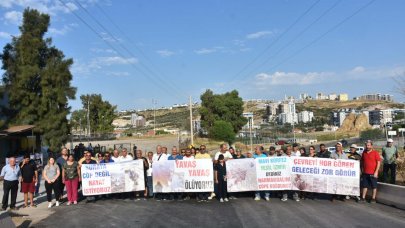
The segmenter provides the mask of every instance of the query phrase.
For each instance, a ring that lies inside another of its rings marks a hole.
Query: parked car
[[[336,148],[334,147],[327,147],[327,150],[332,153],[336,152]]]
[[[356,151],[359,155],[363,155],[362,154],[364,150],[364,147],[358,147],[360,146],[356,147]],[[350,148],[343,151],[346,153],[350,153]]]

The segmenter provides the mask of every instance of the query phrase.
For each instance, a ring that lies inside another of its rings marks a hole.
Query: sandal
[[[37,207],[34,203],[33,205],[30,205],[30,207],[36,208]]]

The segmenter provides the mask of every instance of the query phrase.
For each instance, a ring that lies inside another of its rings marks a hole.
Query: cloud
[[[0,2],[0,6],[6,8],[11,8],[13,4],[13,2],[16,0],[1,0]]]
[[[365,68],[361,66],[358,66],[354,68],[349,72],[354,74],[361,73],[362,73],[366,71],[366,68]]]
[[[168,49],[163,49],[165,50],[157,50],[156,53],[160,55],[162,57],[169,57],[175,54],[175,52],[167,50]]]
[[[106,74],[111,76],[118,77],[125,77],[130,76],[130,73],[128,72],[107,72]]]
[[[202,55],[214,53],[218,51],[217,49],[213,48],[202,48],[200,49],[194,51],[194,52],[199,55]]]
[[[50,27],[49,30],[48,30],[50,34],[55,35],[64,35],[73,29],[73,28],[78,26],[78,24],[74,23],[71,24],[62,26],[64,27],[59,29]]]
[[[22,13],[18,11],[9,11],[4,14],[4,19],[6,23],[14,24],[17,25],[21,24],[22,20]]]
[[[65,4],[62,3],[58,0],[1,0],[0,2],[0,6],[4,8],[12,8],[13,6],[17,6],[23,8],[27,8],[36,9],[41,12],[49,14],[53,16],[54,16],[62,12],[63,13],[70,13],[70,12],[78,10],[78,7],[73,3],[69,1],[65,1],[64,0]]]
[[[116,51],[112,49],[106,49],[96,48],[92,48],[89,50],[95,53],[105,53],[116,54]]]
[[[303,73],[289,72],[276,72],[272,74],[260,73],[255,76],[257,86],[258,85],[263,85],[267,86],[272,85],[304,85],[320,83],[324,82],[331,77],[332,77],[336,74],[329,72],[310,72],[302,74]]]
[[[8,39],[11,38],[11,34],[8,34],[10,33],[0,31],[0,38]]]
[[[99,65],[100,67],[104,65],[110,66],[113,65],[123,65],[134,64],[138,62],[139,61],[135,58],[125,58],[118,56],[112,56],[108,57],[98,57],[93,60],[93,63]]]
[[[272,36],[274,36],[277,32],[274,30],[270,31],[266,30],[265,31],[261,31],[253,33],[246,35],[246,39],[256,39]]]
[[[139,61],[135,58],[125,58],[118,56],[107,56],[105,57],[96,57],[90,60],[91,61],[84,62],[80,60],[76,60],[74,64],[73,65],[72,70],[73,74],[78,75],[90,75],[104,68],[116,65],[124,65],[135,64]],[[116,73],[116,75],[115,75],[111,73],[110,75],[118,76]],[[120,76],[126,76],[122,74],[121,74]]]
[[[111,36],[111,35],[104,32],[101,32],[99,33],[102,39],[109,42],[122,42],[122,39],[115,36]]]

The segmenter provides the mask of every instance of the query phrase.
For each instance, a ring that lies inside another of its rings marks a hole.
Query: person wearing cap
[[[352,144],[350,147],[348,158],[349,159],[356,160],[360,161],[358,160],[361,160],[361,155],[357,153],[357,146],[356,144]]]
[[[395,185],[396,181],[396,170],[397,164],[396,166],[396,161],[399,157],[399,154],[396,146],[393,146],[393,138],[392,140],[391,138],[387,140],[387,144],[386,146],[382,148],[383,166],[383,182],[388,182],[388,175],[389,171],[391,172],[390,179],[390,183]]]

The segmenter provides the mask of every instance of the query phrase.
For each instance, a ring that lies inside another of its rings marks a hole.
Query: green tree
[[[247,119],[243,115],[243,102],[241,98],[236,90],[231,91],[224,94],[213,94],[212,90],[208,90],[200,96],[202,101],[200,110],[202,127],[208,131],[210,136],[211,129],[216,121],[221,120],[230,123],[233,129],[234,135],[241,130],[243,126],[247,123]]]
[[[378,129],[368,129],[370,130],[365,130],[361,132],[360,133],[360,138],[364,140],[371,140],[378,139],[384,137],[384,134],[382,130]]]
[[[8,124],[32,124],[36,126],[35,130],[43,135],[43,140],[45,144],[49,145],[52,150],[58,150],[67,140],[70,129],[68,124],[67,117],[70,111],[68,104],[68,99],[75,99],[76,89],[70,85],[72,77],[69,69],[73,63],[73,59],[66,59],[62,51],[52,45],[52,38],[44,38],[50,24],[50,16],[28,8],[24,11],[23,18],[23,23],[19,28],[22,35],[13,37],[12,41],[5,46],[1,55],[4,73],[2,79],[5,86],[5,92],[9,97],[9,103],[6,109]]]
[[[222,140],[226,142],[230,145],[235,141],[235,135],[233,127],[231,124],[231,123],[221,120],[219,120],[214,122],[213,126],[210,131],[210,138],[212,138],[218,140]]]
[[[83,120],[82,118],[82,126],[83,122],[87,127],[87,109],[89,109],[90,130],[94,133],[107,133],[113,131],[112,121],[116,118],[115,112],[117,107],[112,105],[107,101],[103,101],[101,94],[87,94],[85,95],[81,95],[80,98],[82,102],[83,108],[82,110],[86,113],[86,118]]]
[[[70,123],[71,128],[77,131],[83,131],[80,133],[84,133],[87,129],[86,120],[86,111],[83,109],[79,109],[81,110],[77,110],[73,111],[71,116]]]

